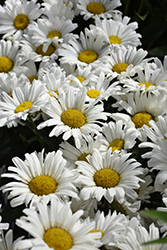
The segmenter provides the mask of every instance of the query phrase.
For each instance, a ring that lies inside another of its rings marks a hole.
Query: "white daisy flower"
[[[9,96],[12,96],[12,91],[17,87],[23,88],[22,87],[24,86],[25,80],[26,82],[25,76],[26,75],[22,74],[21,75],[17,77],[17,75],[13,72],[9,72],[8,74],[2,73],[1,72],[0,83],[0,97],[2,92],[6,92]]]
[[[90,65],[94,68],[98,65],[101,59],[104,55],[107,55],[108,47],[104,47],[103,39],[102,37],[95,34],[86,28],[85,28],[84,32],[85,33],[81,32],[78,40],[76,39],[72,39],[67,43],[63,43],[59,49],[58,50],[59,56],[61,56],[60,61],[62,65],[67,63],[73,65],[78,65],[84,67]]]
[[[112,122],[112,121],[107,124],[104,125],[102,129],[102,144],[100,148],[100,151],[105,152],[110,148],[111,148],[112,153],[116,150],[127,150],[133,148],[136,143],[136,139],[138,138],[139,134],[134,128],[129,129],[128,127],[124,125],[122,120],[118,120],[117,122]]]
[[[127,196],[133,199],[137,198],[137,193],[133,190],[139,188],[139,181],[143,181],[137,176],[142,173],[142,169],[138,168],[140,165],[134,158],[128,159],[131,154],[124,153],[120,155],[118,154],[111,154],[111,147],[103,156],[98,149],[94,149],[92,156],[87,156],[88,163],[84,161],[77,161],[76,164],[78,165],[77,169],[80,174],[77,181],[78,183],[83,184],[83,188],[81,190],[81,197],[85,200],[89,199],[90,197],[95,198],[99,201],[104,197],[111,204],[115,197],[119,202],[123,202]]]
[[[89,65],[86,67],[84,67],[84,68],[78,65],[77,64],[77,69],[75,65],[65,64],[62,65],[62,66],[66,73],[67,77],[70,81],[70,85],[74,87],[77,87],[82,88],[84,84],[85,87],[88,83],[89,82],[96,82],[98,78],[98,76],[93,73],[92,67],[93,66]]]
[[[130,77],[134,76],[137,72],[142,70],[143,69],[142,65],[146,56],[148,52],[144,50],[141,47],[138,51],[136,47],[128,46],[126,47],[122,45],[121,46],[115,45],[110,51],[107,56],[104,56],[101,61],[103,62],[99,65],[98,70],[99,71],[103,70],[105,74],[111,74],[116,71],[118,77],[120,75],[124,77],[130,76]]]
[[[80,15],[83,15],[84,20],[87,20],[91,18],[95,18],[98,14],[99,17],[105,18],[103,17],[111,18],[114,9],[121,5],[121,4],[120,0],[111,0],[113,1],[105,0],[95,0],[97,1],[91,0],[77,0],[77,7],[80,11]]]
[[[63,1],[48,0],[44,0],[42,4],[45,8],[44,10],[44,14],[51,20],[54,20],[56,16],[57,17],[61,18],[63,15],[66,19],[67,20],[73,20],[74,17],[76,13],[75,8],[75,1]]]
[[[163,59],[163,63],[159,58],[155,57],[153,58],[154,60],[154,68],[153,69],[159,68],[163,70],[163,71],[167,71],[167,55],[165,55]]]
[[[51,44],[56,47],[59,47],[62,42],[67,42],[69,39],[78,37],[79,36],[72,33],[71,33],[77,26],[77,24],[72,22],[71,20],[66,20],[64,16],[60,17],[62,18],[57,17],[53,18],[55,19],[51,21],[49,19],[45,18],[42,19],[38,19],[36,24],[29,27],[29,34],[31,34],[32,43],[37,47],[38,47],[43,44],[43,51],[46,52],[48,48]]]
[[[27,247],[36,250],[40,248],[42,250],[59,249],[63,250],[67,249],[84,250],[90,249],[91,250],[98,250],[94,245],[95,238],[99,237],[100,233],[94,234],[90,234],[89,231],[93,229],[94,223],[90,223],[86,225],[80,222],[80,218],[83,213],[83,210],[78,210],[76,213],[72,214],[69,203],[64,204],[60,202],[55,199],[51,199],[50,207],[43,203],[37,204],[38,211],[31,209],[25,209],[23,212],[28,216],[22,216],[21,219],[17,219],[16,222],[17,225],[27,231],[33,238],[28,239],[23,241],[19,246],[20,250],[24,249]]]
[[[78,198],[76,189],[73,184],[76,177],[66,168],[66,160],[62,156],[62,152],[58,150],[57,152],[50,152],[44,156],[44,149],[40,153],[34,152],[30,154],[25,154],[25,160],[23,161],[18,157],[14,157],[12,160],[15,165],[15,167],[12,166],[7,169],[14,173],[6,173],[2,174],[2,177],[13,178],[17,181],[11,181],[0,188],[5,192],[10,191],[8,199],[12,199],[10,203],[12,207],[15,207],[25,203],[26,207],[27,205],[34,206],[40,202],[44,201],[46,204],[50,201],[52,197],[59,199],[66,199],[70,197]]]
[[[26,76],[30,82],[31,83],[34,81],[32,80],[37,80],[42,78],[42,76],[44,73],[44,66],[41,62],[38,66],[33,60],[28,60],[30,61],[26,61],[23,65],[27,67],[27,71],[25,73]]]
[[[58,58],[57,49],[58,48],[50,44],[48,48],[44,53],[43,46],[43,45],[36,47],[34,43],[32,43],[32,40],[30,36],[28,35],[24,35],[24,39],[21,40],[20,45],[21,46],[20,55],[22,59],[22,62],[26,62],[29,60],[31,60],[35,62],[39,62],[41,61],[45,63],[49,61],[52,62]]]
[[[167,158],[166,154],[167,140],[162,138],[157,138],[157,142],[158,146],[153,148],[153,150],[148,152],[143,155],[142,154],[142,158],[150,158],[147,163],[149,168],[151,168],[151,171],[156,170],[158,171],[158,174],[156,176],[154,185],[155,189],[155,191],[163,192],[166,188],[167,182]]]
[[[87,135],[93,131],[96,135],[101,131],[101,127],[98,125],[102,123],[97,120],[106,120],[109,114],[104,111],[103,104],[101,103],[97,105],[93,103],[88,105],[85,104],[86,96],[85,89],[83,88],[76,94],[73,87],[69,87],[68,92],[61,89],[57,99],[53,98],[50,99],[50,106],[46,106],[42,108],[42,111],[47,114],[50,118],[38,125],[37,129],[41,129],[47,126],[55,126],[52,130],[49,135],[50,137],[54,136],[58,136],[64,133],[62,137],[63,140],[68,140],[73,135],[77,148],[81,147],[80,146],[80,139],[82,138],[82,134]]]
[[[0,22],[1,26],[0,33],[3,34],[3,39],[8,37],[12,35],[14,35],[15,39],[20,40],[23,34],[26,33],[26,28],[31,24],[44,12],[41,8],[40,10],[40,4],[35,2],[37,2],[37,0],[25,1],[27,0],[17,0],[17,4],[15,0],[6,0],[5,3],[4,7],[0,6]]]
[[[143,70],[138,72],[136,77],[132,79],[133,78],[127,79],[122,79],[120,80],[123,85],[123,90],[125,93],[133,91],[138,91],[138,90],[146,92],[148,91],[157,94],[155,93],[163,92],[167,92],[166,82],[167,76],[167,72],[163,72],[160,68],[158,68],[153,71],[152,72],[151,66],[149,63],[145,63],[143,66]]]
[[[93,101],[97,102],[103,100],[107,100],[110,96],[114,97],[115,95],[119,95],[120,86],[119,86],[117,81],[116,81],[111,84],[111,82],[114,78],[114,76],[107,78],[103,71],[102,71],[97,78],[98,79],[94,82],[95,81],[91,81],[85,86],[87,97],[87,101],[91,102]]]
[[[27,70],[26,67],[22,66],[22,60],[20,57],[19,42],[17,41],[13,43],[11,41],[7,41],[1,40],[0,43],[0,73],[3,73],[14,72],[19,75],[21,73],[26,71]]]
[[[128,220],[125,215],[119,213],[118,215],[116,211],[114,211],[111,215],[111,210],[105,217],[104,212],[97,211],[94,218],[95,224],[95,225],[94,229],[89,232],[92,233],[99,232],[101,233],[101,237],[96,239],[97,243],[97,246],[104,246],[107,248],[115,245],[115,238],[117,234],[120,234],[124,232],[126,228]],[[88,216],[87,222],[88,221],[91,221]]]
[[[90,135],[91,136],[83,136],[80,143],[80,148],[78,148],[65,141],[60,144],[60,149],[63,153],[63,157],[68,161],[73,168],[76,168],[76,161],[84,161],[84,159],[87,163],[87,158],[86,158],[89,154],[92,155],[94,148],[98,148],[99,149],[102,142],[101,137],[102,136],[97,136],[96,138],[92,138],[94,137]]]
[[[110,19],[106,19],[106,18],[102,20],[98,17],[96,17],[95,21],[95,25],[91,25],[90,27],[91,29],[95,29],[98,34],[105,37],[105,41],[109,44],[113,45],[116,44],[120,44],[120,45],[137,47],[137,46],[141,45],[139,38],[141,38],[141,35],[137,33],[136,32],[134,28],[134,27],[137,28],[136,22],[133,23],[125,24],[123,22],[117,21]],[[133,26],[133,30],[132,28]]]
[[[125,109],[128,114],[119,113],[115,113],[111,114],[111,116],[115,121],[122,120],[128,127],[135,128],[140,132],[140,136],[138,138],[142,141],[146,141],[146,135],[143,124],[150,126],[149,123],[152,120],[157,120],[159,115],[165,116],[167,108],[166,96],[164,95],[158,94],[160,95],[154,95],[150,93],[147,94],[142,92],[137,91],[136,93],[127,93],[126,96],[126,101],[122,100],[119,101],[112,106],[119,107],[119,111],[123,109]]]
[[[3,250],[17,250],[19,245],[20,244],[22,239],[24,238],[22,237],[17,238],[14,242],[13,239],[13,231],[11,228],[5,235],[5,237],[3,233],[2,238],[2,242],[0,238],[0,249]],[[28,248],[26,249],[28,250]]]
[[[4,90],[1,94],[0,107],[0,127],[8,125],[6,126],[8,127],[17,126],[20,121],[21,123],[21,120],[26,120],[29,114],[31,115],[33,120],[34,119],[38,117],[36,117],[36,112],[39,112],[42,107],[46,104],[46,95],[44,85],[40,84],[36,84],[35,80],[32,84],[32,86],[29,82],[25,82],[24,86],[22,88],[18,87],[16,87],[12,92],[10,97]]]
[[[159,146],[157,140],[159,138],[167,138],[167,116],[158,116],[158,120],[156,121],[153,120],[149,121],[149,123],[150,127],[143,125],[144,127],[145,132],[147,136],[151,141],[141,142],[143,143],[139,144],[139,147],[143,148],[144,147],[159,148]]]
[[[59,94],[59,89],[61,88],[65,89],[69,87],[69,82],[66,78],[65,73],[61,67],[57,66],[58,67],[52,68],[50,71],[46,71],[44,75],[43,73],[43,76],[41,76],[40,82],[45,85],[46,89],[45,90],[47,94],[48,92],[48,99],[53,96],[54,96],[56,99]]]
[[[153,184],[153,180],[151,176],[150,174],[149,176],[149,172],[148,168],[145,168],[143,169],[144,173],[140,176],[139,177],[143,180],[145,181],[143,182],[139,182],[140,186],[140,188],[136,190],[136,191],[138,195],[137,199],[144,202],[149,203],[150,203],[150,194],[154,191],[154,187],[151,185],[149,184]]]
[[[117,247],[121,250],[137,250],[135,249],[142,250],[165,250],[167,245],[167,244],[151,244],[143,246],[142,244],[146,242],[156,240],[160,238],[160,234],[159,230],[153,223],[150,225],[148,230],[139,223],[136,218],[133,218],[131,222],[128,224],[130,224],[127,228],[123,236],[122,234],[118,237],[117,241],[118,239]]]

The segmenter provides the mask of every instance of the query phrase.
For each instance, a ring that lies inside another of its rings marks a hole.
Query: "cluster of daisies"
[[[12,225],[4,220],[0,215],[0,250],[69,250],[108,250],[162,250],[167,248],[165,244],[143,246],[144,242],[160,238],[167,233],[167,226],[161,222],[154,221],[145,217],[140,211],[151,207],[151,202],[156,210],[167,211],[167,56],[162,63],[158,58],[149,58],[146,51],[141,48],[141,35],[137,32],[138,24],[132,21],[119,10],[120,0],[44,0],[39,3],[35,0],[6,0],[3,6],[0,6],[0,33],[2,38],[0,42],[0,127],[9,127],[25,126],[29,123],[36,127],[35,132],[48,131],[48,138],[52,137],[59,138],[57,151],[46,152],[45,148],[30,153],[26,153],[23,159],[16,155],[12,160],[13,166],[3,166],[5,170],[0,177],[10,180],[0,187],[1,195],[14,208],[24,205],[21,217],[16,219],[13,223],[24,233],[17,238]],[[5,210],[5,205],[0,203],[1,211]],[[81,25],[83,29],[77,32]]]

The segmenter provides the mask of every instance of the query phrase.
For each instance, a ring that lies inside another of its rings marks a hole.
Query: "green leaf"
[[[167,212],[152,210],[148,210],[150,211],[142,211],[140,212],[147,216],[154,219],[160,220],[166,223],[167,223]]]
[[[150,11],[146,12],[146,14],[142,15],[142,16],[135,11],[135,13],[143,22],[145,20],[149,13],[149,12]]]
[[[167,236],[163,237],[165,238],[161,238],[156,240],[143,243],[142,245],[155,244],[163,244],[167,243]]]
[[[165,45],[163,46],[157,47],[153,49],[149,50],[149,55],[151,56],[164,57],[167,53],[167,45]]]

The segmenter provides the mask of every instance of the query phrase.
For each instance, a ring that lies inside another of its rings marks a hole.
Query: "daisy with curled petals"
[[[100,151],[105,152],[110,148],[112,149],[112,153],[116,150],[120,151],[121,150],[125,150],[133,148],[136,143],[136,140],[139,135],[138,131],[135,130],[137,129],[131,128],[131,129],[124,125],[123,122],[124,121],[119,120],[116,122],[112,122],[112,121],[107,124],[104,124],[103,128],[102,126],[102,144],[100,148]]]
[[[48,99],[54,96],[56,99],[59,94],[59,88],[64,88],[64,89],[69,87],[69,81],[66,79],[65,74],[65,73],[61,67],[57,66],[58,67],[52,68],[52,69],[45,72],[41,78],[39,82],[40,82],[45,85],[46,91],[47,94],[48,92]]]
[[[92,102],[97,102],[103,100],[109,100],[107,99],[111,96],[113,97],[119,95],[120,86],[119,86],[117,81],[116,81],[111,84],[110,82],[114,79],[114,75],[107,78],[106,77],[103,71],[99,73],[99,74],[96,81],[91,81],[85,86],[87,97],[87,101]]]
[[[52,62],[58,58],[57,49],[58,48],[50,44],[47,50],[45,52],[43,49],[43,45],[36,47],[34,43],[33,43],[30,35],[25,34],[23,39],[21,40],[20,45],[21,46],[20,53],[21,59],[22,57],[22,62],[26,62],[29,60],[31,60],[35,62],[41,62],[46,63],[50,61],[51,62]]]
[[[78,36],[74,34],[70,33],[77,27],[77,24],[72,22],[71,20],[66,20],[64,16],[60,18],[55,16],[54,20],[50,21],[49,19],[45,18],[38,19],[36,24],[29,27],[30,33],[32,32],[32,34],[31,38],[36,47],[38,47],[43,44],[43,51],[46,52],[48,48],[51,44],[57,47],[63,42],[67,42],[70,39],[74,37],[77,38]]]
[[[114,211],[111,215],[111,210],[105,217],[104,212],[97,211],[93,220],[95,221],[95,225],[94,229],[89,232],[92,233],[99,232],[101,233],[101,237],[96,239],[96,243],[98,247],[103,245],[104,246],[108,249],[113,246],[115,245],[115,238],[117,234],[120,234],[124,232],[126,228],[128,221],[128,220],[125,215],[121,214],[120,212],[118,215],[116,211]],[[89,217],[88,217],[86,221],[90,221]]]
[[[12,96],[12,91],[17,87],[23,87],[24,84],[26,80],[26,76],[23,74],[21,74],[21,75],[17,77],[17,75],[13,72],[9,72],[8,74],[2,73],[1,72],[0,83],[0,96],[3,91],[7,93],[10,96]],[[1,100],[1,96],[0,98]]]
[[[80,34],[79,39],[72,39],[67,42],[69,43],[63,43],[59,49],[58,50],[59,55],[61,58],[60,57],[60,62],[62,65],[67,63],[73,65],[78,65],[84,67],[88,67],[86,66],[90,65],[94,68],[98,65],[104,55],[107,55],[108,49],[108,47],[105,47],[103,42],[104,40],[102,37],[92,32],[89,29],[85,28],[84,33],[82,31]]]
[[[156,95],[149,93],[148,94],[141,92],[137,91],[136,93],[127,93],[126,96],[126,100],[120,100],[113,105],[114,107],[118,107],[119,109],[117,110],[121,111],[124,109],[129,114],[125,114],[121,112],[119,113],[112,113],[111,116],[115,121],[122,120],[124,124],[128,126],[130,128],[136,128],[140,134],[138,138],[142,141],[146,141],[146,134],[144,128],[145,128],[144,124],[149,127],[150,126],[149,122],[152,120],[158,121],[158,115],[165,116],[166,114],[167,107],[166,96],[162,94]]]
[[[17,4],[15,0],[6,0],[4,7],[0,6],[0,24],[1,26],[0,33],[3,34],[3,39],[8,37],[12,35],[14,35],[15,40],[20,40],[22,36],[26,31],[27,27],[32,23],[44,12],[41,8],[40,10],[40,4],[35,2],[37,2],[37,0],[26,1],[24,0],[17,0]]]
[[[54,20],[56,16],[57,17],[61,18],[62,16],[65,17],[66,20],[73,20],[74,17],[76,13],[74,5],[75,5],[75,2],[69,1],[64,2],[64,1],[46,0],[44,0],[42,4],[45,8],[44,9],[44,13],[50,20]]]
[[[66,73],[67,77],[70,81],[70,85],[76,87],[82,88],[84,84],[84,86],[86,86],[88,82],[92,81],[96,82],[96,81],[98,77],[93,72],[91,65],[88,65],[88,66],[84,68],[78,65],[77,64],[77,69],[75,65],[65,64],[62,65],[62,66]]]
[[[77,180],[78,183],[83,184],[83,188],[81,190],[81,197],[85,200],[89,199],[90,197],[95,198],[99,201],[104,197],[109,203],[112,203],[115,197],[119,202],[123,202],[125,200],[126,196],[136,200],[137,194],[134,189],[139,188],[139,181],[143,181],[137,176],[142,173],[142,169],[138,167],[141,165],[134,158],[128,159],[131,154],[124,153],[120,154],[111,154],[111,147],[106,153],[102,155],[98,149],[94,149],[92,156],[87,156],[87,162],[83,161],[77,161],[76,164],[78,165],[77,169],[79,174],[80,174]]]
[[[129,45],[126,47],[122,45],[121,46],[115,45],[108,53],[108,55],[103,57],[101,61],[103,63],[99,65],[98,70],[99,71],[104,70],[102,71],[106,74],[113,74],[114,71],[116,73],[118,77],[121,76],[125,77],[130,76],[130,77],[134,76],[137,72],[142,70],[143,69],[142,65],[146,56],[148,52],[144,50],[141,47],[138,51],[136,47],[129,46]]]
[[[16,87],[12,92],[10,97],[4,90],[1,94],[0,107],[0,127],[5,126],[10,127],[14,126],[16,127],[21,120],[26,120],[29,114],[33,118],[31,119],[35,119],[38,117],[37,114],[40,110],[46,103],[46,94],[44,85],[40,84],[36,84],[34,81],[32,85],[28,82],[25,82],[24,86],[22,87]]]
[[[105,41],[109,44],[113,45],[115,44],[127,46],[128,45],[135,47],[141,45],[139,38],[141,38],[141,35],[137,33],[136,34],[135,28],[137,28],[136,21],[133,26],[133,23],[125,24],[123,22],[112,20],[114,19],[106,19],[106,18],[102,20],[100,18],[96,17],[95,21],[95,25],[91,25],[90,27],[91,29],[95,29],[100,36],[100,34],[105,37]]]
[[[16,41],[13,43],[10,41],[1,40],[0,43],[0,73],[3,73],[14,72],[19,75],[21,73],[26,71],[27,70],[26,67],[22,66],[21,64],[23,63],[20,57],[19,43],[20,42]]]
[[[134,77],[134,79],[130,78],[131,79],[121,79],[121,83],[123,84],[123,90],[125,93],[130,92],[134,92],[139,90],[145,92],[157,93],[162,92],[167,92],[166,82],[167,76],[167,72],[163,71],[159,68],[158,68],[153,71],[152,68],[151,64],[147,63],[146,62],[143,66],[143,70],[138,72],[137,71],[137,76]]]
[[[137,250],[135,249],[142,250],[165,250],[167,246],[167,244],[152,244],[144,245],[142,244],[151,241],[156,240],[160,238],[160,235],[159,228],[154,225],[154,223],[150,224],[148,230],[143,226],[140,223],[137,219],[138,218],[134,218],[130,220],[129,225],[127,225],[127,227],[124,233],[124,234],[117,235],[117,242],[116,246],[121,250]]]
[[[97,1],[91,0],[77,0],[77,7],[80,11],[80,15],[83,15],[83,17],[86,21],[87,20],[91,18],[95,18],[97,15],[102,18],[107,17],[111,18],[114,9],[121,5],[121,4],[120,0],[111,0],[113,1],[105,0],[95,0]]]
[[[31,249],[35,250],[39,249],[44,250],[48,250],[52,249],[57,250],[88,250],[86,249],[95,250],[99,250],[94,246],[95,238],[100,237],[100,233],[90,234],[89,231],[93,229],[94,224],[93,222],[86,225],[82,224],[80,218],[83,214],[83,210],[79,210],[73,214],[69,203],[63,203],[55,199],[51,199],[51,204],[48,206],[44,203],[37,204],[37,210],[31,209],[24,209],[23,211],[26,215],[16,220],[16,224],[28,232],[32,238],[26,239],[19,245],[19,249],[22,250],[27,247],[31,250]]]
[[[60,149],[63,153],[63,157],[68,161],[73,168],[76,168],[76,166],[75,162],[78,161],[86,161],[87,163],[87,158],[86,158],[89,154],[92,155],[94,148],[98,148],[99,149],[102,142],[101,137],[100,135],[95,138],[94,138],[90,135],[88,136],[83,136],[80,143],[80,148],[78,148],[65,141],[60,144]]]
[[[9,167],[8,170],[12,172],[2,174],[2,177],[13,178],[16,180],[15,182],[11,181],[0,188],[5,192],[10,191],[8,199],[12,199],[10,203],[12,207],[15,207],[25,203],[26,207],[27,205],[34,206],[43,200],[46,204],[50,201],[51,197],[58,199],[64,199],[68,197],[72,197],[77,198],[77,194],[76,189],[73,184],[72,184],[76,177],[66,168],[66,160],[62,156],[62,152],[58,150],[57,152],[50,152],[44,156],[44,149],[40,153],[34,152],[30,154],[25,154],[25,160],[23,161],[18,157],[14,157],[12,160],[16,167]]]
[[[54,136],[58,136],[63,134],[62,139],[67,141],[71,136],[74,137],[77,149],[78,147],[79,149],[82,135],[87,135],[93,131],[93,133],[98,134],[101,130],[100,124],[103,122],[97,120],[106,120],[109,113],[104,112],[103,104],[101,103],[95,106],[95,103],[89,104],[85,104],[86,97],[86,93],[84,87],[76,93],[73,87],[70,87],[65,91],[61,88],[57,99],[53,98],[50,99],[50,104],[42,108],[42,111],[50,117],[45,121],[38,125],[37,129],[41,129],[47,126],[54,126],[52,130],[49,135],[50,137]]]

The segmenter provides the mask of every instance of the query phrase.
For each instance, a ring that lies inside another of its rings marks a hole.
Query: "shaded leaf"
[[[161,238],[156,240],[143,243],[143,245],[154,244],[163,244],[167,243],[167,236],[163,238]]]
[[[163,221],[163,222],[167,223],[167,212],[160,211],[154,210],[151,210],[147,211],[142,211],[140,212],[147,216],[151,218]]]

